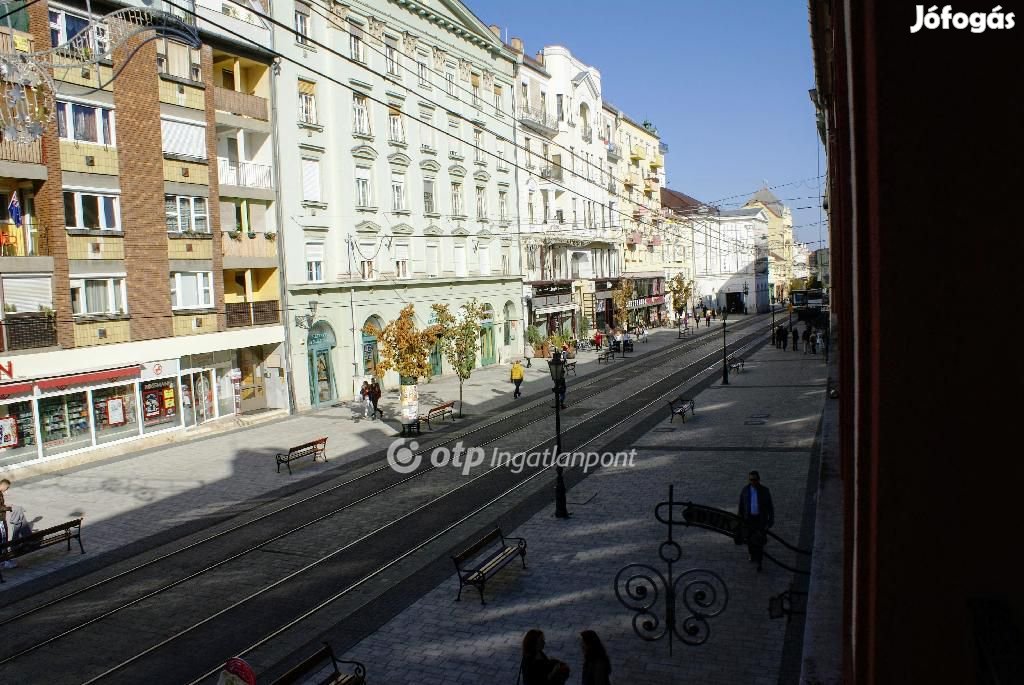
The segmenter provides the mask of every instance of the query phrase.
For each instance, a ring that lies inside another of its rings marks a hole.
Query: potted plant
[[[272,241],[276,239],[276,232],[265,232],[264,236],[266,240]]]
[[[229,237],[234,240],[239,241],[241,240],[241,231],[239,230],[234,230],[229,232]]]
[[[250,239],[255,239],[256,235],[255,231],[250,229],[247,234]]]

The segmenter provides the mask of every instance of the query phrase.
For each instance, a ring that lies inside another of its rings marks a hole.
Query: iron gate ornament
[[[675,507],[689,504],[674,500],[674,486],[669,485],[669,501],[658,503],[655,508],[655,515],[658,521],[668,526],[668,539],[659,545],[659,556],[667,566],[667,572],[663,573],[651,565],[639,563],[629,564],[619,571],[615,579],[615,593],[621,604],[635,613],[632,620],[634,632],[643,640],[653,642],[667,637],[671,655],[674,638],[689,646],[700,646],[711,636],[708,620],[721,614],[728,606],[728,587],[719,575],[707,569],[693,568],[675,576],[673,568],[682,558],[682,548],[673,538],[673,527],[683,522],[675,520]],[[664,590],[664,620],[655,611],[660,602]],[[681,598],[684,612],[676,605]],[[662,512],[667,507],[667,515]]]

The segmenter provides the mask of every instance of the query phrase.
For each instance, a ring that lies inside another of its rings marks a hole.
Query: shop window
[[[92,392],[93,414],[97,444],[101,444],[137,436],[139,432],[137,420],[136,401],[136,384],[131,384],[97,389]]]
[[[218,416],[227,416],[236,413],[235,401],[234,382],[231,374],[232,368],[225,368],[219,367],[215,369],[216,377],[218,400]]]
[[[147,433],[174,427],[179,423],[179,406],[176,379],[172,378],[150,380],[143,383],[141,395],[143,422],[143,430]]]
[[[44,455],[51,455],[91,446],[91,438],[85,392],[77,392],[58,396],[46,397],[39,400],[40,421]]]
[[[0,466],[36,459],[38,455],[33,416],[33,405],[31,401],[22,401],[0,406]]]

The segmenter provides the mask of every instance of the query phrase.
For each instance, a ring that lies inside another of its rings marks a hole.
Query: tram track
[[[296,567],[274,580],[258,587],[240,599],[178,629],[144,650],[120,659],[117,663],[86,681],[133,682],[134,676],[123,672],[130,667],[147,663],[143,670],[150,673],[158,664],[169,662],[163,656],[169,647],[178,644],[177,654],[202,652],[211,632],[216,635],[233,634],[234,642],[227,651],[245,653],[244,637],[253,639],[252,645],[259,645],[268,638],[245,631],[228,631],[222,623],[226,621],[236,626],[241,622],[232,613],[248,613],[254,620],[242,621],[248,625],[259,625],[260,607],[268,603],[282,605],[281,594],[294,600],[295,584],[307,586],[311,595],[331,597],[324,604],[312,606],[289,606],[298,615],[276,631],[274,635],[358,588],[364,583],[498,501],[519,490],[546,471],[542,468],[515,474],[499,467],[490,469],[468,480],[452,478],[451,470],[439,471],[434,467],[425,467],[332,509],[316,515],[235,553],[99,613],[86,620],[28,644],[23,642],[0,660],[0,667],[26,657],[45,648],[76,641],[74,634],[89,626],[102,627],[103,623],[117,619],[116,614],[128,611],[130,622],[140,605],[162,596],[168,597],[172,591],[215,571],[230,579],[240,572],[230,566],[252,554],[287,551],[288,538],[302,531],[310,531],[339,514],[369,502],[381,504],[384,493],[406,486],[430,474],[439,481],[432,485],[433,491],[442,490],[440,496],[429,496],[410,510],[406,501],[397,501],[404,513],[393,512],[386,524],[357,535],[331,551],[306,562],[307,551],[300,548],[295,557]],[[568,450],[578,450],[612,428],[606,428],[595,435],[591,429],[595,423],[607,424],[608,415],[621,413],[623,406],[640,407],[610,425],[617,426],[661,399],[671,388],[679,385],[678,377],[691,372],[704,373],[717,365],[718,351],[714,350],[655,380],[638,382],[639,375],[621,365],[605,374],[591,376],[575,386],[574,407],[620,386],[613,381],[616,374],[625,374],[643,386],[631,395],[620,397],[610,406],[587,416],[564,430]],[[383,466],[369,472],[265,513],[252,520],[227,529],[83,588],[81,592],[100,590],[114,581],[145,569],[233,533],[253,529],[254,524],[267,524],[282,514],[294,514],[296,505],[330,501],[323,496],[356,483],[364,483],[390,469]],[[491,444],[550,419],[549,398],[461,433],[446,435],[444,439],[419,451],[422,455],[442,445],[463,441],[468,437],[498,426],[501,432],[486,439],[479,446]],[[642,375],[664,366],[651,363],[668,359],[680,353],[694,352],[716,336],[711,335],[666,348],[648,356],[638,357],[645,365]],[[5,619],[0,624],[16,627],[46,609],[52,609],[81,595],[69,594]],[[388,540],[386,532],[400,525],[405,536],[419,541],[411,547],[398,540]],[[735,328],[751,332],[744,341],[756,340],[763,328],[755,319]],[[545,415],[507,429],[517,417],[526,415],[542,408]],[[198,597],[209,597],[211,589],[223,587],[226,581],[222,578],[219,583],[209,583],[205,592],[195,592]],[[339,575],[352,580],[341,593],[333,593]],[[533,451],[550,443],[549,437],[523,451]],[[453,520],[457,521],[437,531],[435,521]],[[600,385],[594,392],[581,396],[578,389]],[[389,561],[374,568],[373,560],[375,556]],[[460,494],[458,506],[450,506],[455,492]],[[130,624],[120,626],[116,632],[130,631]],[[355,564],[348,560],[349,555],[364,562]],[[645,403],[640,401],[653,393],[655,397]],[[242,584],[236,582],[235,588],[243,591]],[[187,601],[187,597],[179,597],[178,601]],[[219,651],[228,649],[224,643]],[[703,368],[710,361],[711,367]]]

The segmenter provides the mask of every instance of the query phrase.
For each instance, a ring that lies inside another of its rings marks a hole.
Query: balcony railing
[[[609,160],[614,161],[621,159],[621,149],[618,144],[609,142],[607,145],[607,156]]]
[[[532,124],[536,127],[541,127],[550,131],[557,131],[557,121],[546,111],[525,106],[521,106],[519,112],[519,118],[525,124]]]
[[[4,140],[0,140],[0,160],[5,161],[28,163],[42,164],[41,142],[37,141],[30,143],[18,143]]]
[[[277,299],[268,301],[231,303],[225,303],[226,315],[226,324],[228,328],[280,323],[280,303]]]
[[[57,345],[56,327],[54,317],[50,314],[42,312],[28,312],[24,313],[7,313],[0,325],[3,329],[0,338],[0,344],[3,350],[19,350],[52,347]]]
[[[624,176],[623,181],[624,186],[634,187],[639,185],[639,176],[632,171]]]
[[[233,162],[225,158],[218,158],[218,176],[220,184],[227,185],[265,189],[273,189],[272,166],[250,162]]]
[[[646,155],[646,151],[642,145],[633,145],[630,150],[630,158],[633,160],[639,160],[643,159]]]
[[[219,87],[214,87],[215,105],[217,110],[264,121],[268,121],[268,103],[265,98]]]
[[[0,28],[0,53],[5,54],[10,54],[18,52],[29,53],[34,51],[34,40],[31,34],[16,30],[11,31],[6,25]]]
[[[561,166],[553,165],[542,167],[540,174],[542,178],[560,181],[563,179],[563,169]]]
[[[650,165],[651,169],[655,169],[660,168],[664,166],[664,155],[660,153],[653,155],[650,161]]]
[[[0,222],[0,257],[8,257],[12,256],[21,257],[44,256],[48,255],[44,239],[45,234],[41,235],[39,231],[40,227],[34,222],[23,220],[23,225],[19,227],[12,223]]]
[[[584,127],[581,133],[583,141],[590,144],[593,140],[593,131],[591,127]]]

